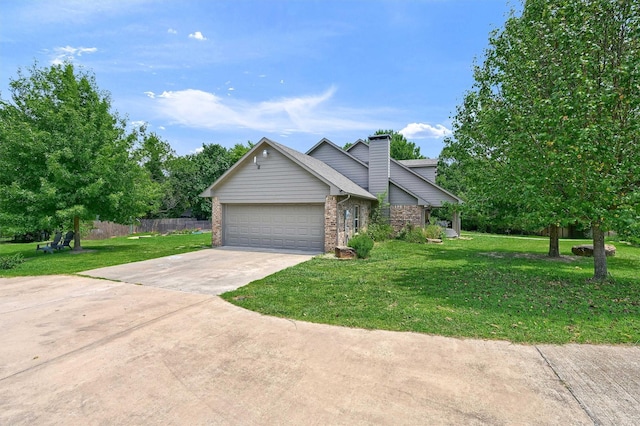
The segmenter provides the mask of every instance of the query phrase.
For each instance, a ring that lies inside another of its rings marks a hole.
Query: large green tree
[[[139,143],[135,150],[135,155],[138,162],[148,174],[158,192],[154,198],[154,202],[148,205],[147,217],[177,217],[172,214],[179,202],[180,197],[174,193],[170,178],[171,171],[170,167],[176,158],[176,153],[168,142],[163,140],[155,132],[147,133],[146,127],[143,126],[139,131]],[[180,214],[184,209],[179,212]]]
[[[171,192],[177,201],[172,211],[174,217],[190,209],[193,216],[203,220],[211,217],[211,199],[200,197],[201,193],[228,169],[232,164],[233,153],[240,150],[238,143],[232,150],[228,150],[218,144],[203,144],[202,149],[197,153],[175,158],[168,163],[169,173],[169,182],[172,188]]]
[[[480,200],[489,200],[492,205],[504,205],[530,223],[547,223],[555,226],[577,221],[591,225],[594,247],[594,278],[602,279],[608,276],[604,245],[604,231],[629,224],[640,216],[640,194],[637,190],[640,180],[640,5],[636,0],[526,0],[519,17],[512,13],[502,30],[492,34],[484,63],[476,68],[474,89],[468,93],[454,123],[454,137],[447,142],[448,156],[464,164],[470,176],[467,196]]]
[[[6,231],[18,233],[39,230],[50,230],[73,226],[75,233],[74,250],[81,250],[79,227],[81,220],[101,219],[124,223],[145,212],[154,191],[148,174],[139,166],[133,153],[137,132],[127,132],[124,120],[111,110],[111,102],[108,93],[99,90],[92,74],[74,69],[71,63],[42,68],[32,67],[26,72],[19,70],[16,78],[10,81],[11,100],[0,100],[0,226]]]

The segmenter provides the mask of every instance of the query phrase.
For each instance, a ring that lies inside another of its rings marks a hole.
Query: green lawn
[[[353,261],[340,260],[327,256],[315,258],[223,295],[231,303],[266,314],[314,322],[372,329],[411,331],[450,336],[509,340],[515,342],[538,343],[607,343],[640,344],[640,249],[617,242],[618,255],[607,260],[613,278],[604,283],[590,281],[593,271],[593,260],[589,258],[565,258],[556,261],[545,258],[549,240],[538,238],[502,237],[470,233],[471,240],[447,240],[441,245],[421,245],[392,241],[376,244],[369,259]],[[588,242],[561,240],[561,253],[568,256],[572,245]]]
[[[104,240],[83,240],[81,243],[84,250],[78,254],[67,249],[50,254],[35,251],[37,243],[4,243],[0,244],[0,257],[21,253],[26,261],[13,269],[7,270],[0,270],[0,277],[48,275],[55,274],[70,274],[99,267],[108,266],[155,258],[198,250],[211,245],[211,234],[206,232],[201,234],[177,234],[162,236],[141,237],[137,239],[121,237]]]

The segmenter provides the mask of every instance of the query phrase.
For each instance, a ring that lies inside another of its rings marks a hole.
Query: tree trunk
[[[78,251],[82,250],[82,248],[80,242],[80,219],[78,216],[74,216],[74,245],[73,249],[74,251]]]
[[[608,278],[607,262],[604,244],[605,245],[604,231],[600,228],[598,224],[593,224],[592,227],[593,240],[594,270],[594,280],[603,280]]]
[[[559,242],[559,226],[555,224],[549,226],[549,248],[548,257],[560,257]]]

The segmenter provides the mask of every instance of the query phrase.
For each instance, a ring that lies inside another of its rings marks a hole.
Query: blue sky
[[[94,73],[100,89],[111,92],[113,108],[133,124],[147,122],[148,129],[170,143],[180,156],[195,151],[205,143],[217,143],[227,147],[267,137],[303,152],[325,137],[340,145],[366,137],[379,129],[395,129],[417,144],[425,156],[438,157],[444,136],[450,132],[452,114],[473,82],[472,69],[474,58],[481,59],[491,30],[502,27],[510,6],[506,0],[338,1],[236,0],[232,1],[60,0],[0,0],[0,92],[4,100],[9,98],[8,84],[19,68],[28,69],[35,61],[42,67],[68,60]]]

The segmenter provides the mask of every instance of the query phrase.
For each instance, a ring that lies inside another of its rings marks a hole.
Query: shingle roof
[[[412,159],[410,160],[399,160],[399,164],[400,163],[408,167],[428,167],[437,166],[438,162],[438,159]]]

